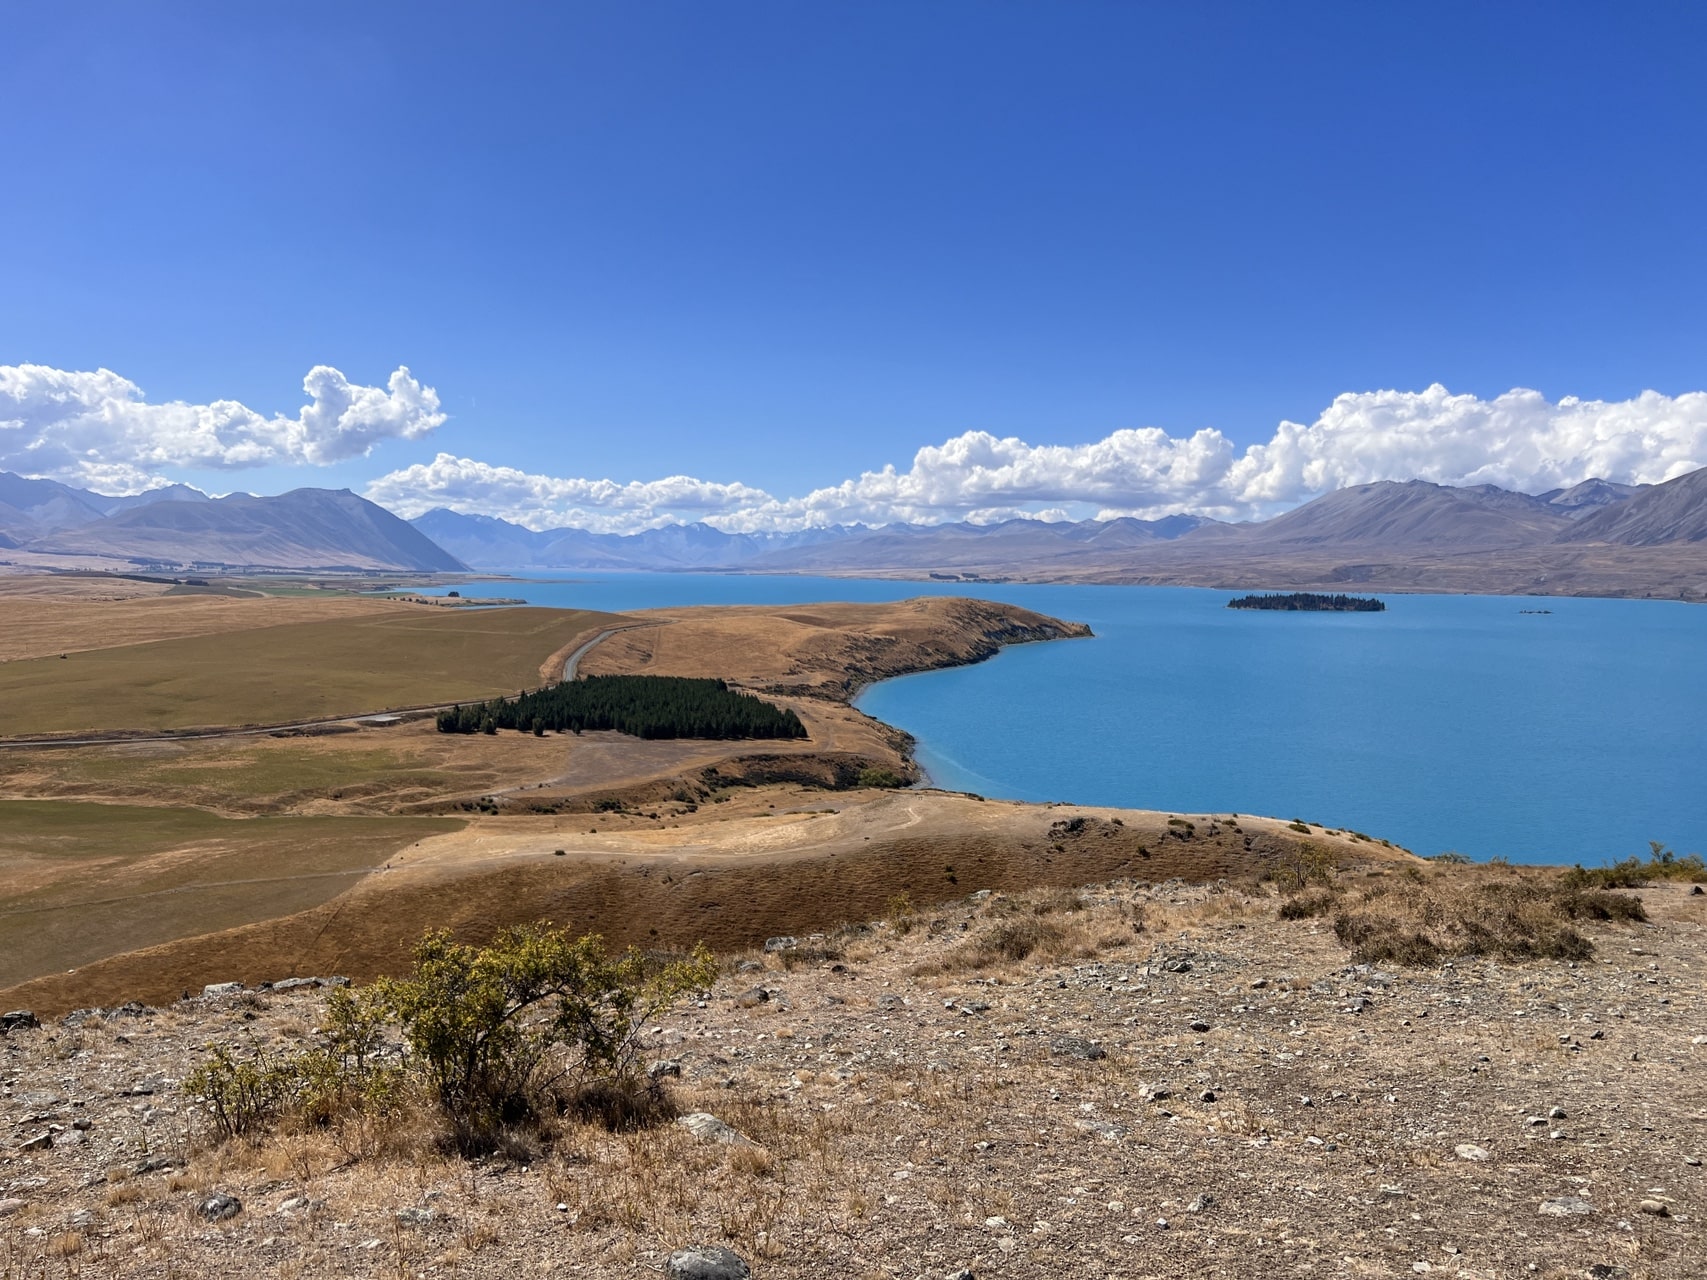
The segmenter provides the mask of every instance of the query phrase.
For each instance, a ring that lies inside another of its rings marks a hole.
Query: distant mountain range
[[[874,568],[951,572],[1012,555],[1029,564],[1083,549],[1109,551],[1175,537],[1210,522],[1194,516],[1176,516],[1157,521],[1047,522],[1020,519],[989,525],[958,523],[939,525],[838,526],[785,534],[730,534],[704,524],[674,525],[629,535],[599,534],[568,528],[536,532],[498,518],[464,515],[440,507],[413,520],[415,527],[477,568],[519,570],[754,570],[808,572]]]
[[[129,497],[116,497],[0,472],[0,547],[23,553],[19,560],[29,564],[121,561],[139,567],[268,571],[462,571],[468,567],[405,521],[347,490],[300,489],[269,498],[238,494],[216,499],[187,486],[176,485]]]
[[[213,497],[182,485],[121,498],[0,472],[0,560],[66,566],[87,558],[180,568],[391,572],[681,570],[1105,582],[1169,582],[1235,586],[1342,587],[1348,583],[1414,589],[1654,594],[1707,598],[1707,468],[1660,485],[1632,486],[1596,480],[1534,496],[1490,486],[1454,487],[1419,481],[1370,483],[1333,492],[1272,520],[1231,525],[1196,516],[1055,523],[1020,519],[994,524],[841,526],[784,534],[726,533],[704,524],[674,525],[624,536],[568,528],[536,531],[493,517],[436,509],[408,523],[349,491],[302,489],[274,497]]]

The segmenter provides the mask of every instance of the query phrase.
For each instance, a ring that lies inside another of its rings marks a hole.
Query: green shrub
[[[400,1024],[414,1064],[435,1097],[460,1151],[469,1154],[489,1150],[503,1129],[538,1117],[546,1100],[565,1101],[579,1091],[633,1086],[639,1076],[640,1028],[686,993],[709,986],[716,976],[716,961],[702,945],[683,959],[653,965],[636,949],[611,958],[596,934],[575,938],[544,926],[507,928],[486,948],[455,944],[446,932],[429,933],[416,948],[414,972],[406,978],[382,980],[378,988]]]
[[[1690,854],[1680,858],[1660,842],[1650,841],[1650,856],[1646,861],[1632,856],[1605,867],[1585,869],[1579,865],[1567,872],[1568,882],[1575,887],[1592,887],[1606,889],[1644,887],[1657,881],[1679,881],[1689,883],[1707,883],[1707,865],[1699,854]]]
[[[860,769],[855,783],[860,788],[897,789],[906,786],[906,781],[890,769],[872,766]]]
[[[204,1101],[216,1133],[223,1138],[256,1137],[289,1115],[357,1138],[356,1156],[374,1147],[377,1134],[423,1091],[436,1104],[460,1153],[476,1154],[495,1149],[514,1128],[542,1120],[550,1110],[569,1109],[624,1127],[656,1107],[661,1094],[640,1072],[641,1029],[688,992],[707,987],[716,978],[716,961],[702,945],[687,955],[661,960],[632,949],[613,958],[596,935],[578,937],[543,925],[505,930],[486,948],[457,944],[445,933],[428,933],[417,947],[410,975],[381,981],[359,991],[337,990],[328,999],[319,1045],[295,1056],[272,1055],[257,1046],[245,1057],[217,1044],[184,1081],[184,1091]]]
[[[207,1108],[215,1132],[224,1139],[252,1139],[270,1128],[295,1101],[302,1084],[295,1060],[274,1055],[256,1045],[247,1057],[239,1057],[224,1045],[209,1044],[209,1056],[186,1076],[182,1084],[183,1093],[199,1099]]]

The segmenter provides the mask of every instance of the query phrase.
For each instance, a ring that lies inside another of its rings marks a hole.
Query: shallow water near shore
[[[1182,588],[981,584],[693,574],[591,574],[469,587],[464,593],[523,597],[533,604],[618,611],[692,604],[784,604],[831,600],[883,601],[921,595],[970,595],[1006,601],[1094,627],[1096,639],[1009,648],[985,664],[886,681],[860,695],[860,709],[916,735],[919,759],[936,785],[1003,798],[1298,817],[1367,832],[1429,855],[1453,849],[1479,859],[1594,864],[1641,852],[1658,839],[1681,853],[1707,849],[1707,608],[1667,602],[1526,597],[1383,595],[1388,611],[1369,615],[1229,611],[1231,592]]]

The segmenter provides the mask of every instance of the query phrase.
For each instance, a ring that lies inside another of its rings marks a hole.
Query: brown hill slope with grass
[[[1206,879],[1284,872],[1316,845],[1330,861],[1376,865],[1410,856],[1350,834],[1297,830],[1275,820],[1024,805],[932,792],[850,792],[775,786],[733,788],[691,807],[677,802],[655,810],[545,816],[470,816],[466,827],[385,852],[386,867],[309,910],[220,932],[185,931],[178,940],[125,953],[0,991],[0,1002],[51,1011],[137,999],[156,1001],[218,981],[256,982],[282,972],[340,973],[363,980],[400,969],[424,928],[445,927],[472,941],[488,940],[503,926],[545,919],[625,945],[674,948],[702,941],[723,949],[756,945],[769,936],[827,929],[884,912],[898,899],[926,905],[958,896],[973,886],[1012,889],[1122,877]]]
[[[722,677],[754,689],[848,700],[865,685],[894,675],[978,662],[992,656],[1002,645],[1090,636],[1088,626],[1064,622],[1011,605],[956,597],[925,597],[889,604],[832,603],[786,607],[758,606],[708,607],[645,611],[631,616],[651,624],[624,631],[601,644],[580,666],[584,674],[647,674]]]

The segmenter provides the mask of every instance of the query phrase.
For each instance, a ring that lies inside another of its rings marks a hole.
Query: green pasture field
[[[0,801],[0,987],[130,950],[301,911],[330,899],[419,840],[460,828],[455,819],[344,816],[224,818],[200,810],[50,801]]]
[[[510,608],[483,610],[423,610],[402,615],[297,623],[0,664],[0,736],[113,729],[157,730],[280,723],[436,703],[482,699],[540,686],[539,665],[557,650],[618,620],[617,615],[562,609]]]

